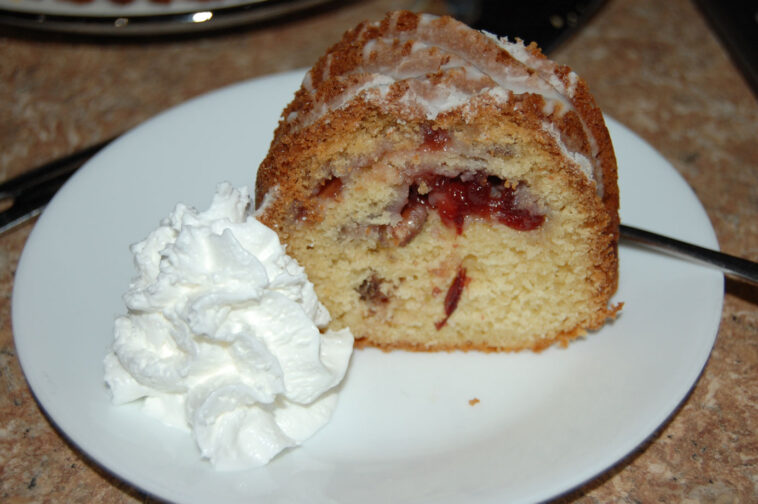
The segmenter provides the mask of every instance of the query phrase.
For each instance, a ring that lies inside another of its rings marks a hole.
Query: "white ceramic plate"
[[[613,324],[566,349],[550,349],[540,354],[414,353],[361,350],[354,355],[333,421],[302,447],[282,454],[266,467],[243,472],[218,473],[200,459],[190,437],[142,415],[135,406],[113,407],[103,384],[102,360],[112,340],[112,319],[124,311],[120,297],[133,274],[128,245],[143,238],[180,200],[206,209],[218,181],[252,185],[256,168],[267,150],[279,114],[299,84],[302,73],[296,72],[245,82],[196,99],[159,116],[121,138],[91,160],[59,192],[35,226],[19,264],[13,296],[13,322],[16,346],[26,377],[41,406],[74,444],[113,473],[150,493],[177,502],[401,502],[522,502],[543,500],[560,494],[604,471],[634,449],[672,414],[696,381],[713,345],[721,313],[724,281],[720,273],[652,252],[621,246],[621,282],[617,298],[626,303],[622,316]],[[631,132],[610,119],[609,124],[619,158],[623,221],[713,248],[718,246],[707,217],[692,191],[665,160]]]

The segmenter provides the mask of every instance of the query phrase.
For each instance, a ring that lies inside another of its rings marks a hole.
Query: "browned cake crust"
[[[313,66],[283,115],[255,182],[259,219],[277,231],[290,252],[305,268],[337,326],[350,325],[360,345],[419,350],[462,349],[497,350],[542,349],[557,341],[564,343],[602,325],[620,309],[608,304],[617,287],[618,193],[615,157],[604,121],[584,81],[568,69],[545,58],[534,44],[527,46],[475,31],[449,17],[437,17],[401,11],[388,14],[380,23],[363,23],[351,30]],[[455,188],[510,196],[509,216],[497,219],[488,209],[503,202],[488,200],[482,213],[471,212],[471,199],[450,214]]]

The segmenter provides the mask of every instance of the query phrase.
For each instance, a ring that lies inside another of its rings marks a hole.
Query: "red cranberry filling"
[[[444,302],[445,317],[441,320],[435,323],[436,330],[438,330],[444,327],[452,313],[456,310],[464,287],[468,284],[469,279],[466,275],[466,269],[460,266],[457,274],[450,286],[446,295]]]
[[[423,136],[421,147],[422,150],[431,151],[437,151],[444,150],[447,146],[451,139],[451,138],[447,130],[441,128],[435,129],[424,123],[421,127],[421,131]]]
[[[524,231],[537,229],[545,221],[545,216],[519,204],[516,197],[516,188],[510,186],[498,177],[476,174],[464,181],[461,176],[453,178],[439,175],[426,175],[421,178],[429,189],[427,194],[419,194],[417,183],[411,186],[408,205],[412,207],[419,205],[426,205],[436,210],[445,224],[455,228],[459,234],[462,233],[465,216],[470,215],[498,221],[514,229]]]

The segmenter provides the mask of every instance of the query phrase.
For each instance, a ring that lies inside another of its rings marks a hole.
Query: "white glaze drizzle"
[[[340,94],[328,103],[313,99],[314,107],[307,114],[289,114],[284,121],[297,122],[296,128],[307,127],[328,112],[346,106],[356,98],[384,107],[403,105],[409,110],[419,111],[431,121],[440,114],[458,108],[467,114],[471,112],[471,102],[481,98],[491,99],[498,103],[506,103],[511,95],[534,94],[542,96],[545,102],[542,111],[545,115],[557,118],[570,111],[576,111],[571,103],[579,78],[574,72],[567,73],[568,85],[554,72],[555,64],[548,60],[534,56],[521,41],[513,42],[487,32],[481,32],[517,61],[520,65],[503,65],[486,53],[462,54],[444,40],[432,24],[438,17],[422,13],[415,31],[405,32],[397,30],[397,16],[391,21],[392,26],[385,37],[370,39],[362,47],[363,64],[350,73],[330,78],[331,54],[327,56],[321,77],[322,81],[332,78],[343,81],[354,80],[353,85],[347,85]],[[435,71],[446,72],[465,71],[467,82],[490,78],[496,85],[469,92],[451,84],[423,85],[430,69],[422,67],[414,71],[413,62],[394,61],[389,65],[378,62],[382,52],[396,42],[404,43],[412,41],[410,56],[424,53],[448,56],[449,61],[438,65]],[[593,159],[567,148],[556,126],[549,121],[543,121],[543,129],[555,142],[563,154],[574,163],[579,171],[596,182],[598,193],[602,194],[601,170],[592,163],[598,152],[598,144],[586,124],[582,123]],[[401,83],[408,85],[405,94],[395,103],[389,103],[386,98],[391,89]],[[303,80],[303,88],[312,95],[315,91],[310,71]],[[360,40],[364,31],[380,23],[366,24],[355,40]]]

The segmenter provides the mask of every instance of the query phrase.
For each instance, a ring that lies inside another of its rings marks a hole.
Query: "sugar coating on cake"
[[[349,31],[310,69],[291,103],[286,107],[256,181],[257,216],[278,233],[289,251],[304,267],[333,318],[332,328],[351,327],[358,344],[417,350],[540,350],[556,342],[564,343],[600,327],[620,309],[609,302],[617,287],[618,193],[615,158],[604,120],[584,81],[571,70],[544,57],[536,47],[474,30],[451,18],[398,11],[377,22],[366,22]]]

